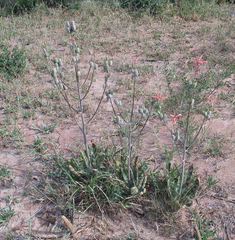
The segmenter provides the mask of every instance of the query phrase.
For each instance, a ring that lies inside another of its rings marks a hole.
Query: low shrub
[[[10,77],[16,77],[23,74],[23,72],[26,66],[26,61],[25,50],[23,49],[19,49],[17,45],[14,46],[12,50],[9,50],[9,46],[7,46],[1,43],[0,46],[0,52],[1,50],[0,57],[0,74],[3,75],[4,75],[9,78]]]
[[[18,15],[18,14],[22,14],[25,12],[33,10],[37,4],[39,4],[43,3],[48,7],[49,7],[68,6],[74,2],[74,0],[11,0],[7,1],[3,0],[0,0],[0,6],[3,10],[0,14],[2,15],[13,14],[11,13]]]

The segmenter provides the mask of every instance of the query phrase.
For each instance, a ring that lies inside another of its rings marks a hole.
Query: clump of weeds
[[[6,224],[10,217],[11,218],[14,214],[14,209],[13,211],[9,205],[7,208],[0,208],[0,224],[2,225]]]

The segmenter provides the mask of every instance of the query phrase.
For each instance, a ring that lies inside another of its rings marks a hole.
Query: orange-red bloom
[[[213,106],[213,100],[218,96],[211,97],[211,99],[208,95],[208,97],[203,98],[206,99],[209,101],[210,101],[212,108]]]
[[[176,119],[182,116],[183,115],[179,114],[177,115],[171,115],[172,119],[174,123],[175,125],[176,123]]]
[[[136,63],[137,62],[139,57],[137,55],[136,57],[132,57],[133,62]]]
[[[152,96],[153,98],[157,98],[158,100],[159,103],[162,99],[167,99],[167,97],[162,97],[162,93],[160,93],[160,95],[156,93],[156,96]]]
[[[196,57],[196,58],[193,63],[194,64],[198,67],[202,64],[207,63],[207,61],[201,61],[202,57],[201,55],[200,57]]]

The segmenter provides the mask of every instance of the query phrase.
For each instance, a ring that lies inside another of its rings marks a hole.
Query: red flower
[[[157,98],[158,100],[159,103],[162,99],[167,99],[167,97],[162,97],[162,93],[161,92],[159,96],[156,92],[156,94],[158,96],[152,96],[153,98]]]
[[[202,64],[207,63],[207,61],[201,61],[202,57],[201,55],[200,57],[196,57],[196,58],[193,63],[194,64],[198,67]]]
[[[134,63],[136,63],[138,60],[138,56],[134,57],[132,57]]]
[[[213,106],[213,100],[218,96],[211,97],[211,99],[208,95],[208,97],[203,98],[206,99],[210,101],[212,108]]]
[[[171,115],[172,119],[174,123],[175,124],[176,124],[176,120],[177,118],[183,116],[180,114],[176,115]]]

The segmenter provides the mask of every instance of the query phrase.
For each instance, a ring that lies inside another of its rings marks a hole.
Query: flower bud
[[[118,107],[118,100],[114,99],[115,106],[116,104]]]
[[[62,83],[59,83],[59,87],[63,90],[64,88]]]
[[[113,63],[110,59],[109,61],[109,66],[112,66],[113,64]]]
[[[80,53],[80,49],[78,48],[76,48],[75,51],[75,53]]]
[[[72,62],[76,62],[77,60],[77,58],[76,57],[72,57]]]
[[[43,48],[43,52],[45,56],[49,57],[49,54],[45,48]]]
[[[52,71],[51,70],[50,66],[47,66],[47,67],[48,72]]]
[[[209,111],[207,117],[207,119],[210,119],[211,113],[213,112]]]
[[[91,49],[88,50],[89,55],[93,55],[93,53]]]
[[[176,132],[176,137],[177,141],[180,140],[180,134],[178,130]]]
[[[54,77],[56,84],[59,84],[61,82],[58,78],[56,74],[55,73]]]
[[[92,62],[90,62],[90,67],[93,68],[94,68],[94,63]]]
[[[43,48],[44,56],[47,60],[49,56],[49,54],[45,48]]]
[[[76,31],[76,28],[75,21],[71,21],[70,25],[71,24],[70,30],[71,28],[71,31]]]
[[[80,77],[81,75],[80,71],[77,71],[77,76]]]
[[[62,72],[61,71],[60,76],[63,80],[65,77],[64,73]]]
[[[44,54],[48,53],[47,52],[47,51],[44,47],[43,50]]]
[[[136,68],[134,71],[134,75],[135,77],[139,76],[138,70]]]
[[[57,73],[57,69],[55,68],[53,68],[52,73],[55,74]]]
[[[115,105],[119,106],[122,105],[122,102],[115,99],[114,100]]]
[[[98,65],[96,63],[94,66],[95,71],[96,70],[98,70]]]
[[[143,112],[146,114],[150,113],[149,112],[147,108],[144,108]]]
[[[71,33],[70,28],[66,28],[67,32],[70,33],[70,31]]]
[[[70,24],[69,21],[66,21],[66,27],[69,28],[70,28]]]
[[[54,58],[54,63],[58,63],[59,62],[58,58]]]
[[[119,118],[119,124],[122,125],[124,123],[122,118]]]
[[[59,66],[63,66],[63,63],[60,57],[58,60],[58,64]]]
[[[109,69],[109,65],[104,65],[104,71],[107,71],[108,73]]]
[[[80,57],[79,53],[78,55],[77,53],[76,60],[79,61]]]
[[[109,89],[111,90],[106,91],[105,93],[107,97],[107,100],[110,100],[113,96],[113,90]]]
[[[194,107],[194,99],[192,99],[190,106],[191,109],[195,108]]]
[[[114,116],[113,120],[114,124],[123,124],[123,119],[120,118],[120,116]]]

